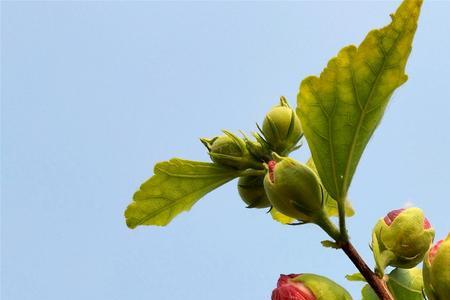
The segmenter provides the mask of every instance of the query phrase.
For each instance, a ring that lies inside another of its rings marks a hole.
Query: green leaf
[[[404,269],[396,268],[389,274],[387,284],[392,294],[396,300],[422,300],[423,298],[422,292],[423,288],[422,270],[418,268]]]
[[[321,242],[322,246],[328,248],[339,249],[341,248],[339,244],[335,242],[328,240],[324,240],[322,241]]]
[[[325,187],[334,199],[341,199],[345,197],[354,173],[365,147],[381,119],[390,98],[395,89],[404,83],[407,79],[405,68],[416,29],[422,0],[405,0],[392,17],[391,24],[381,29],[371,31],[357,48],[353,45],[343,48],[335,58],[331,59],[319,77],[311,76],[302,81],[297,99],[297,113],[300,117],[303,129],[320,177]]]
[[[357,273],[351,274],[345,276],[347,280],[352,281],[357,281],[366,282],[366,280],[362,274],[358,272]]]
[[[338,205],[336,200],[331,197],[327,192],[324,198],[325,198],[325,210],[327,215],[330,216],[334,217],[338,217]],[[355,213],[355,212],[350,201],[346,197],[345,204],[345,213],[346,217],[352,217]],[[317,169],[312,158],[310,158],[305,164],[309,167],[318,175]]]
[[[273,207],[272,207],[270,211],[270,213],[272,217],[274,220],[286,225],[287,224],[291,224],[296,222],[297,220],[288,216],[285,215],[280,212]]]
[[[419,268],[405,269],[395,268],[388,276],[387,284],[388,288],[395,300],[423,300],[424,298],[422,292],[423,287],[422,272]],[[376,295],[373,290],[369,285],[365,285],[362,291],[362,300],[377,300],[379,299]]]
[[[211,191],[231,180],[239,175],[239,171],[233,169],[221,167],[215,164],[202,162],[191,161],[174,158],[174,159],[156,164],[154,168],[154,175],[142,185],[138,191],[133,195],[133,201],[127,208],[125,212],[126,223],[129,228],[134,228],[140,225],[154,225],[165,226],[176,216],[182,212],[187,211],[201,198]]]

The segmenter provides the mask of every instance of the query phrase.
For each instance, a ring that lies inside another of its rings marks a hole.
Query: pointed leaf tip
[[[126,223],[129,228],[133,229],[141,225],[149,225],[164,226],[171,222],[181,212],[190,210],[193,205],[201,198],[211,191],[215,189],[238,176],[238,171],[228,168],[221,167],[215,164],[202,162],[191,161],[175,158],[155,165],[154,170],[155,175],[141,185],[140,189],[133,195],[133,201],[127,208],[125,212]]]
[[[422,2],[418,0],[405,0],[392,16],[392,22],[386,27],[376,30],[372,30],[358,47],[348,46],[342,49],[336,57],[332,58],[319,77],[313,76],[308,77],[302,81],[297,98],[297,113],[300,117],[301,123],[320,177],[325,187],[334,199],[339,199],[345,197],[354,173],[365,147],[381,119],[388,102],[393,92],[406,81],[405,66],[410,53]]]

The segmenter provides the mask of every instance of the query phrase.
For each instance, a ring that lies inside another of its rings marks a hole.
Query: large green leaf
[[[423,295],[422,293],[423,287],[422,270],[418,268],[405,269],[395,268],[389,275],[389,279],[387,283],[390,290],[396,300],[423,300]]]
[[[394,299],[399,300],[424,300],[422,292],[423,287],[422,270],[418,268],[406,269],[395,268],[388,276],[387,285]],[[372,289],[369,285],[365,285],[362,291],[362,300],[374,300],[378,299]]]
[[[334,199],[340,199],[345,197],[360,158],[369,140],[380,121],[390,98],[395,89],[406,81],[405,67],[415,33],[422,0],[405,0],[392,17],[391,24],[381,29],[371,31],[357,48],[353,45],[343,48],[335,58],[331,59],[319,77],[312,76],[302,80],[297,100],[297,112],[300,118],[304,132],[319,174],[326,188]]]
[[[145,182],[133,196],[133,201],[127,208],[125,212],[125,216],[128,227],[133,228],[140,225],[154,225],[165,226],[176,216],[183,211],[187,211],[201,198],[209,192],[238,176],[239,172],[233,169],[220,167],[215,164],[184,160],[175,158],[155,165],[154,170],[155,175]]]

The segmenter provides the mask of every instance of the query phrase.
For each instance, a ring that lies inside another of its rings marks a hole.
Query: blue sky
[[[369,30],[386,25],[398,2],[35,2],[1,2],[1,125],[2,129],[1,278],[1,299],[19,300],[36,299],[159,299],[205,299],[268,299],[280,273],[313,272],[328,276],[347,287],[358,300],[360,284],[347,282],[343,276],[356,270],[341,252],[322,248],[319,242],[327,237],[315,226],[286,227],[274,222],[262,211],[245,209],[232,182],[199,201],[190,212],[181,215],[165,228],[146,227],[130,230],[125,226],[123,212],[136,188],[152,174],[152,167],[156,162],[176,157],[207,161],[207,154],[197,138],[217,135],[221,129],[252,131],[282,94],[293,104],[301,78],[320,72],[328,60],[347,44],[359,43]],[[358,213],[349,222],[350,236],[363,256],[373,265],[368,243],[372,225],[388,211],[412,203],[422,208],[436,229],[437,239],[445,236],[450,228],[448,220],[450,172],[450,101],[449,79],[450,75],[450,2],[427,2],[424,6],[407,71],[410,80],[394,94],[381,125],[370,142],[354,178],[349,194]],[[292,155],[303,161],[310,155],[305,147]]]

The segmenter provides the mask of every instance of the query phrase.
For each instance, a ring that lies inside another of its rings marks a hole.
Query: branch
[[[350,242],[345,242],[341,244],[341,248],[357,268],[362,275],[363,275],[367,282],[372,288],[379,298],[383,300],[394,300],[393,296],[390,293],[384,281],[380,278],[370,269]]]

